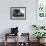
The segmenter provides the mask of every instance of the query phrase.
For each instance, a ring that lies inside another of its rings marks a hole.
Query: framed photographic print
[[[10,10],[10,19],[13,20],[25,20],[26,18],[26,7],[11,7]]]

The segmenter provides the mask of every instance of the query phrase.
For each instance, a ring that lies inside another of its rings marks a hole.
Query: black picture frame
[[[26,20],[26,7],[11,7],[10,10],[10,19],[13,20]]]

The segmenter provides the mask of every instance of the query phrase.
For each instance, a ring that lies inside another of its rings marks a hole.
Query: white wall
[[[4,33],[5,31],[8,32],[10,30],[6,31],[7,29],[13,27],[17,27],[15,26],[19,27],[19,31],[22,32],[30,32],[31,36],[32,35],[32,31],[33,32],[30,26],[33,24],[36,24],[36,0],[0,0],[0,34]],[[10,7],[26,7],[26,20],[10,20]]]

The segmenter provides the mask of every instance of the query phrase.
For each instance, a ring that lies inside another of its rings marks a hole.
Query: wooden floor
[[[8,46],[15,46],[15,41],[14,43],[10,42],[9,44],[8,42]],[[37,43],[32,42],[31,44],[30,42],[30,46],[37,46]],[[4,46],[4,45],[3,41],[2,44],[0,41],[0,46]],[[46,46],[46,44],[45,42],[44,45],[41,46]]]

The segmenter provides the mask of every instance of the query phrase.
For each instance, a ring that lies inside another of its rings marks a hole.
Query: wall
[[[32,32],[33,32],[31,28],[32,23],[33,24],[36,24],[36,0],[0,0],[0,34],[2,34],[6,32],[10,32],[10,30],[6,30],[12,27],[17,27],[15,26],[19,27],[19,31],[22,32],[30,32],[31,37],[32,36]],[[10,20],[10,7],[26,7],[26,20]]]

